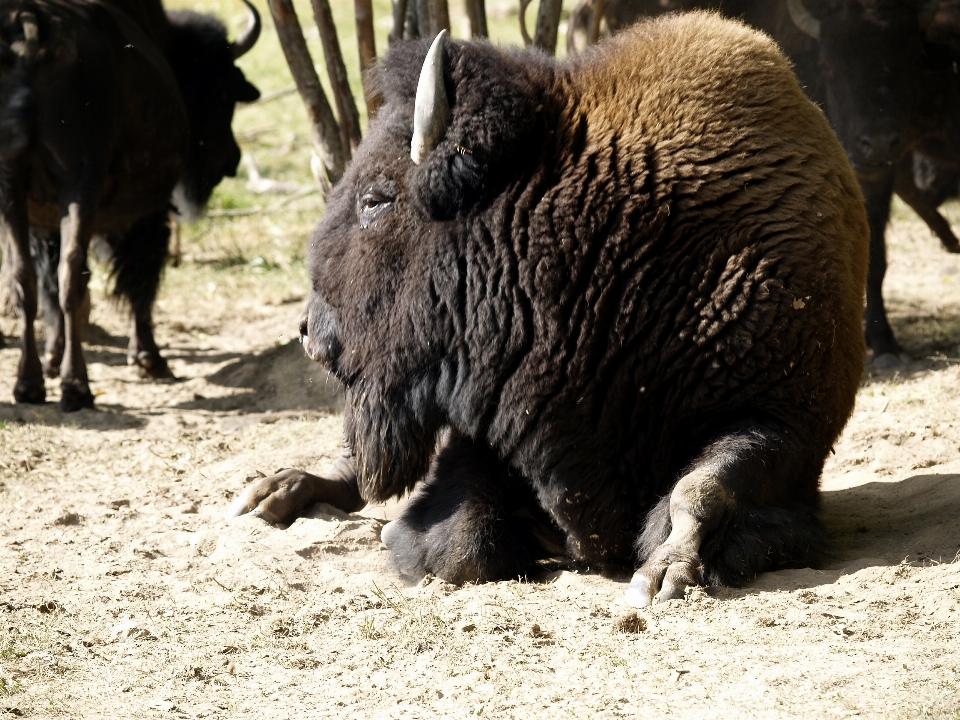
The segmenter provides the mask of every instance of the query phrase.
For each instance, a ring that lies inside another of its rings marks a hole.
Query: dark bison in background
[[[812,562],[824,538],[817,516],[819,478],[825,458],[852,410],[863,366],[862,312],[869,232],[857,183],[827,119],[804,95],[783,55],[768,37],[717,15],[698,13],[639,24],[567,63],[481,44],[436,41],[425,61],[426,44],[398,44],[386,57],[378,78],[386,101],[330,202],[308,250],[313,289],[300,332],[308,354],[346,385],[345,451],[327,478],[291,469],[254,484],[230,510],[286,522],[308,503],[323,499],[349,511],[419,488],[400,518],[383,529],[383,538],[404,576],[433,573],[454,583],[514,577],[533,571],[536,559],[561,553],[593,569],[615,571],[639,567],[627,598],[637,605],[679,596],[694,582],[741,584],[763,570]]]
[[[847,153],[864,194],[871,231],[871,248],[867,287],[865,338],[880,365],[893,365],[906,358],[889,325],[881,290],[886,270],[885,230],[894,189],[912,206],[951,251],[960,253],[960,246],[932,203],[949,195],[951,158],[920,157],[919,162],[942,178],[934,188],[930,185],[915,185],[911,148],[921,141],[945,92],[955,91],[922,80],[936,74],[943,43],[957,17],[953,0],[607,0],[603,13],[608,31],[615,32],[639,18],[676,10],[715,9],[753,25],[774,37],[794,63],[798,76],[808,95],[824,108]],[[572,49],[583,46],[592,5],[584,1],[573,13],[568,43]],[[934,131],[937,136],[956,127],[953,122]],[[949,86],[957,81],[940,73],[939,78]]]
[[[92,235],[101,235],[110,248],[116,294],[130,302],[133,321],[129,354],[147,376],[164,377],[171,375],[152,337],[151,313],[168,249],[167,217],[172,195],[181,214],[196,215],[222,177],[234,175],[241,155],[230,128],[235,103],[253,101],[260,95],[233,62],[256,42],[261,20],[249,2],[250,22],[243,36],[231,45],[219,20],[190,12],[165,13],[158,0],[0,0],[0,235],[5,263],[10,263],[15,297],[22,315],[22,352],[14,394],[16,402],[44,402],[43,370],[34,335],[38,288],[30,251],[31,237],[40,268],[56,268],[56,282],[44,282],[44,295],[55,316],[44,363],[48,374],[61,377],[63,411],[77,410],[93,404],[80,342],[77,311],[86,294],[86,255]]]

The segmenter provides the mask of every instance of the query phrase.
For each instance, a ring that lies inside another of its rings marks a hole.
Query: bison
[[[225,176],[234,175],[241,155],[230,128],[235,103],[253,101],[260,96],[233,61],[252,47],[260,31],[260,18],[249,2],[250,21],[244,34],[231,44],[220,21],[190,12],[165,14],[158,0],[97,0],[85,3],[60,0],[0,0],[0,235],[22,317],[21,356],[14,396],[17,402],[36,403],[45,401],[43,370],[61,377],[61,410],[72,411],[93,405],[80,343],[78,310],[86,294],[86,255],[92,235],[102,235],[110,249],[117,295],[129,301],[133,313],[129,357],[150,377],[171,375],[153,339],[151,312],[168,250],[167,218],[172,196],[181,214],[192,215],[206,203],[215,185]],[[37,309],[37,283],[30,252],[31,232],[37,252],[48,252],[57,268],[57,282],[44,288],[56,311],[43,366],[39,359],[33,327]]]
[[[518,577],[559,552],[581,566],[612,573],[637,567],[627,599],[638,606],[681,596],[692,583],[742,584],[761,571],[813,562],[825,539],[818,515],[818,481],[826,457],[853,408],[865,358],[861,325],[869,233],[860,190],[836,136],[819,109],[805,97],[786,59],[769,37],[712,13],[668,16],[635,26],[567,62],[479,43],[396,44],[376,78],[386,101],[330,200],[308,249],[312,290],[300,331],[307,352],[345,385],[344,452],[326,477],[291,469],[256,482],[229,509],[283,522],[318,499],[348,510],[415,491],[404,512],[381,535],[402,574],[412,579],[429,572],[454,583]]]
[[[809,96],[824,107],[854,167],[865,198],[871,230],[871,251],[868,277],[865,332],[866,340],[880,366],[893,366],[907,359],[889,324],[882,294],[886,265],[885,230],[894,189],[904,190],[903,198],[916,208],[942,238],[942,224],[928,208],[934,193],[911,187],[912,173],[896,179],[898,163],[918,139],[913,133],[915,120],[922,119],[919,94],[927,54],[938,51],[925,41],[936,34],[935,26],[950,22],[943,8],[947,0],[721,0],[608,0],[603,11],[609,29],[614,31],[638,18],[677,9],[714,8],[729,16],[740,18],[773,36],[795,64],[796,71]],[[582,44],[592,5],[586,0],[575,10],[569,39],[572,48]]]

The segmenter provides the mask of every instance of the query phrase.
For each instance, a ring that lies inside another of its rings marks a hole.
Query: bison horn
[[[247,0],[242,0],[248,9],[248,22],[247,26],[241,34],[230,46],[232,58],[236,60],[250,50],[256,42],[261,32],[261,19],[259,14],[255,7]]]
[[[924,5],[919,14],[919,23],[922,29],[925,29],[932,23],[937,11],[939,3],[939,0],[930,0]]]
[[[444,85],[443,70],[443,41],[447,30],[441,30],[431,46],[424,61],[418,82],[414,113],[414,129],[411,147],[411,158],[415,164],[420,164],[429,153],[437,146],[449,123],[450,115],[449,105]]]
[[[31,62],[35,59],[37,53],[39,40],[39,32],[36,17],[32,12],[22,12],[19,18],[21,23],[24,40],[11,43],[11,50],[16,54]]]
[[[811,14],[804,6],[802,0],[787,0],[787,8],[792,21],[803,32],[816,40],[820,40],[820,21]]]

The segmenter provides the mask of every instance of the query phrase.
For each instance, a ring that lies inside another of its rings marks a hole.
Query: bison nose
[[[875,165],[894,162],[900,141],[900,134],[893,132],[883,133],[863,134],[858,137],[856,143],[861,162],[870,165]]]

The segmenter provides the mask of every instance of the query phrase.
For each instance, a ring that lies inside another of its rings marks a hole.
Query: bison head
[[[181,215],[190,221],[200,215],[216,185],[225,177],[235,177],[241,154],[232,132],[231,123],[237,102],[254,102],[261,95],[234,64],[234,60],[251,48],[259,35],[261,25],[259,15],[250,3],[244,0],[250,14],[248,27],[234,43],[228,42],[225,26],[215,18],[188,11],[168,13],[171,26],[168,56],[182,94],[189,121],[190,146],[184,173],[175,191],[174,201]]]
[[[549,135],[537,76],[552,72],[547,63],[511,56],[487,44],[457,44],[439,37],[428,54],[426,43],[397,44],[385,58],[374,79],[386,100],[345,174],[329,196],[326,214],[310,242],[309,257],[312,291],[301,326],[301,338],[310,357],[325,364],[347,387],[346,440],[357,456],[360,484],[366,498],[386,498],[406,491],[426,467],[437,433],[456,411],[460,427],[477,420],[483,410],[454,406],[453,396],[483,396],[463,389],[478,378],[471,370],[471,346],[499,342],[507,315],[472,313],[479,292],[495,308],[497,288],[483,287],[483,279],[472,274],[484,255],[495,255],[488,221],[510,226],[510,213],[497,214],[497,198],[508,196],[512,188],[523,188]]]
[[[787,0],[790,15],[797,27],[818,40],[819,58],[826,97],[827,114],[858,174],[862,177],[884,172],[900,157],[903,137],[916,103],[922,48],[922,26],[928,23],[936,6],[935,0],[799,0]]]

